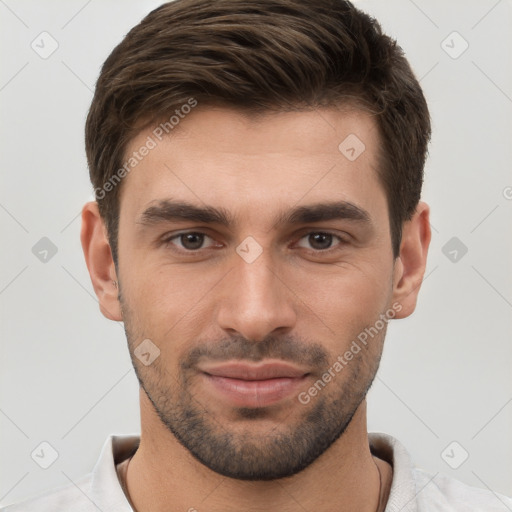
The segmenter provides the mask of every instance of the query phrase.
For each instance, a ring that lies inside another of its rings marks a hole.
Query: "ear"
[[[428,248],[431,240],[431,232],[429,218],[430,210],[426,203],[420,202],[411,220],[405,222],[402,231],[402,238],[399,257],[395,260],[393,292],[393,301],[399,303],[403,308],[397,313],[396,318],[404,318],[412,314],[415,309],[418,295],[425,272]]]
[[[86,262],[95,293],[98,299],[101,313],[107,318],[116,321],[122,321],[121,307],[118,298],[118,287],[113,283],[118,281],[104,222],[100,215],[97,202],[93,201],[85,204],[82,210],[81,242]]]

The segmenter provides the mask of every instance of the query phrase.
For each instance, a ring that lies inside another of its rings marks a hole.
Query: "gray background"
[[[0,216],[2,239],[0,286],[1,327],[0,368],[0,504],[5,505],[52,487],[73,482],[91,469],[108,434],[139,432],[138,391],[121,324],[106,320],[99,311],[79,244],[80,208],[91,196],[83,145],[83,125],[101,63],[126,32],[161,1],[72,1],[0,0],[0,52],[1,166]],[[432,473],[442,472],[473,485],[512,496],[512,384],[511,380],[512,236],[512,55],[512,4],[509,0],[360,1],[356,4],[377,17],[387,32],[399,40],[424,88],[432,113],[434,131],[423,198],[432,206],[433,238],[425,281],[416,313],[410,318],[390,323],[381,370],[369,395],[369,431],[385,431],[402,440],[417,464]],[[47,441],[59,455],[47,470],[39,466],[51,462],[51,449],[39,446]],[[45,457],[30,457],[34,450]]]

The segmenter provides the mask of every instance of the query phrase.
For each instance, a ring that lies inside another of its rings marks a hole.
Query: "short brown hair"
[[[387,194],[393,252],[395,257],[399,254],[402,224],[412,216],[420,199],[427,148],[431,133],[430,118],[426,102],[420,86],[396,41],[383,33],[379,23],[344,0],[174,0],[155,9],[131,30],[105,61],[100,74],[86,124],[85,136],[87,159],[100,213],[105,222],[114,261],[117,266],[117,245],[121,183],[111,183],[122,166],[127,144],[141,129],[170,116],[192,98],[201,105],[222,104],[250,112],[303,110],[347,104],[352,104],[371,112],[375,116],[381,138],[379,176]]]

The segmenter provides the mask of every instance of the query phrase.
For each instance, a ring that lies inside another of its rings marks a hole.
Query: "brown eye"
[[[312,249],[315,251],[325,251],[343,243],[343,240],[338,236],[330,233],[324,232],[311,232],[301,238],[298,245],[301,247],[308,249]],[[337,241],[337,244],[333,243]]]
[[[179,235],[180,241],[184,249],[191,250],[195,250],[200,249],[204,242],[205,235],[198,233],[187,233]]]
[[[332,244],[333,240],[333,236],[327,233],[316,233],[308,235],[308,241],[311,247],[318,250],[324,250],[330,248]]]
[[[215,241],[209,236],[204,233],[198,232],[184,232],[169,236],[162,241],[166,247],[171,248],[170,245],[174,245],[176,250],[190,252],[197,251],[211,247],[215,245]]]

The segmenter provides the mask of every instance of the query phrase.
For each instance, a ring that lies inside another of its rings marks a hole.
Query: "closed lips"
[[[210,376],[221,377],[249,381],[264,380],[282,378],[301,378],[308,374],[307,370],[283,363],[268,363],[257,365],[251,365],[240,363],[227,363],[219,365],[205,366],[199,369]]]

